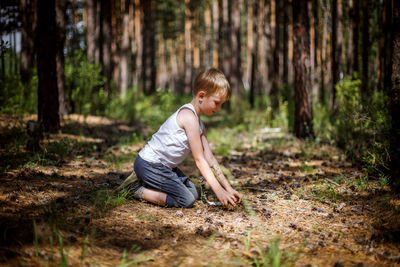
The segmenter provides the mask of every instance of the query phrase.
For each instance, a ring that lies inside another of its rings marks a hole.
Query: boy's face
[[[205,115],[212,115],[221,109],[222,104],[226,101],[226,97],[219,95],[221,94],[213,94],[209,95],[201,94],[200,93],[199,98],[201,101],[200,107],[202,111]]]

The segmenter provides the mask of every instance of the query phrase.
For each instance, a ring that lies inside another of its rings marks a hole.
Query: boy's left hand
[[[230,187],[227,191],[232,194],[235,198],[236,201],[234,202],[239,203],[241,203],[242,199],[242,198],[241,194],[231,187],[231,189]]]

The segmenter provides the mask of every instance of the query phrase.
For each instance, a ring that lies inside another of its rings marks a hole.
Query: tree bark
[[[57,33],[57,55],[56,59],[57,71],[57,83],[58,89],[59,109],[59,113],[64,115],[68,113],[66,104],[65,93],[66,88],[65,81],[64,62],[65,64],[64,51],[64,46],[66,38],[66,12],[67,0],[56,0],[56,11]]]
[[[340,79],[341,65],[342,43],[343,38],[342,33],[342,7],[341,0],[332,0],[332,33],[331,37],[332,47],[332,66],[331,64],[332,72],[332,80],[330,98],[330,110],[337,110],[336,99],[336,84],[339,83]]]
[[[390,145],[390,162],[391,182],[395,190],[399,192],[400,190],[400,118],[399,113],[400,115],[400,2],[395,0],[391,0],[393,8],[392,27],[392,36],[393,38],[391,48],[392,53],[391,56],[391,69],[387,70],[391,75],[391,89],[389,93],[390,105],[390,111],[392,119],[391,122]]]
[[[184,33],[185,39],[185,51],[184,60],[185,64],[184,71],[184,92],[188,94],[191,90],[192,70],[192,56],[191,37],[192,23],[191,19],[190,0],[185,0],[185,29]]]
[[[223,33],[223,54],[222,70],[228,79],[229,80],[231,80],[232,73],[231,72],[231,65],[230,63],[232,54],[231,53],[230,31],[230,27],[229,6],[228,0],[222,0],[223,5],[222,8],[222,13],[223,23],[222,27]]]
[[[382,56],[384,57],[384,85],[385,91],[389,91],[391,87],[392,79],[391,75],[392,75],[391,71],[392,64],[391,60],[392,56],[392,48],[393,36],[391,22],[392,24],[392,0],[384,0],[384,20],[383,24],[384,46],[384,51]]]
[[[218,62],[219,62],[218,58],[219,44],[219,37],[218,39],[219,33],[219,11],[218,0],[212,0],[212,15],[213,23],[212,21],[213,27],[213,37],[212,60],[212,66],[214,67],[218,67]]]
[[[259,29],[260,27],[259,34],[259,60],[260,58],[259,67],[260,79],[261,85],[260,83],[260,88],[262,88],[264,93],[270,93],[271,84],[269,79],[270,73],[270,67],[269,69],[271,58],[270,56],[271,52],[270,42],[271,37],[270,10],[270,0],[264,0],[260,2],[260,18]]]
[[[312,121],[313,117],[312,112],[311,79],[310,72],[310,41],[309,30],[310,30],[308,14],[308,4],[309,0],[305,0],[303,1],[293,1],[293,27],[294,58],[295,80],[294,84],[295,90],[295,119],[294,132],[296,137],[301,138],[314,137]]]
[[[143,47],[142,60],[142,90],[144,93],[149,95],[155,92],[156,69],[155,64],[155,44],[154,27],[153,10],[153,6],[154,2],[151,0],[142,0],[141,3],[142,8],[144,21],[142,29],[142,43]]]
[[[203,48],[203,65],[207,68],[211,67],[212,61],[212,53],[211,49],[212,45],[211,40],[211,27],[212,29],[211,20],[211,10],[210,3],[206,0],[205,7],[204,18],[205,36],[204,40],[202,43],[204,47]]]
[[[283,22],[283,69],[282,80],[286,87],[287,86],[289,81],[288,82],[289,73],[288,75],[289,56],[288,47],[289,41],[288,30],[288,26],[290,23],[290,19],[289,21],[290,16],[289,11],[290,13],[290,5],[288,0],[284,0],[284,5],[285,7],[283,13],[284,11]]]
[[[253,18],[254,18],[253,23],[252,35],[253,37],[253,44],[251,54],[251,63],[250,88],[250,92],[249,101],[252,109],[255,105],[256,81],[257,64],[258,44],[258,33],[257,28],[258,8],[258,4],[259,4],[257,0],[252,0]]]
[[[95,62],[96,48],[97,44],[96,33],[96,23],[97,25],[96,16],[97,12],[96,11],[97,5],[97,1],[95,0],[87,0],[86,3],[87,3],[86,7],[87,11],[87,18],[86,37],[87,53],[87,57],[90,62]]]
[[[128,87],[129,76],[128,69],[128,64],[129,42],[129,12],[130,0],[125,0],[123,6],[121,6],[122,12],[122,39],[120,53],[120,81],[121,79],[120,86],[120,91],[122,96],[126,95]]]
[[[103,74],[106,79],[104,86],[109,98],[111,95],[111,89],[112,69],[111,46],[112,37],[111,20],[111,0],[101,0],[101,13],[100,18],[101,24],[101,36],[100,40],[101,46],[100,61],[102,64],[103,70]]]
[[[232,91],[236,96],[242,97],[241,83],[242,79],[241,62],[241,34],[240,21],[241,0],[233,0],[231,2],[232,8],[232,12],[230,12],[232,24],[231,22],[231,29],[230,33],[231,37],[231,49],[232,49],[230,57],[231,57],[231,69],[232,73],[230,81],[231,85]]]
[[[325,104],[326,102],[326,98],[325,78],[327,67],[327,62],[326,58],[327,52],[327,38],[328,18],[327,5],[326,1],[322,1],[321,7],[322,6],[323,19],[322,32],[321,42],[320,61],[321,66],[320,73],[319,99],[320,103]]]
[[[369,95],[369,85],[368,87],[369,79],[369,65],[368,67],[369,59],[370,44],[369,29],[369,0],[363,0],[362,3],[363,20],[362,29],[362,76],[361,91],[362,99],[367,102]]]
[[[29,94],[29,89],[27,86],[31,79],[32,75],[32,71],[35,65],[35,49],[34,45],[35,39],[36,17],[35,15],[36,9],[36,2],[34,1],[21,0],[19,6],[21,17],[21,38],[20,71],[21,81],[25,86],[23,94],[23,99],[26,100]]]
[[[279,92],[280,78],[279,80],[280,74],[279,70],[280,68],[280,60],[279,56],[280,50],[280,16],[281,8],[279,3],[282,1],[276,0],[275,1],[275,26],[274,33],[275,31],[274,38],[273,60],[272,77],[273,81],[271,91],[270,93],[272,109],[274,112],[278,111],[279,107]]]
[[[37,57],[38,89],[38,120],[45,132],[54,132],[58,131],[60,127],[59,110],[56,57],[57,57],[57,45],[54,45],[54,36],[57,36],[56,13],[55,0],[47,1],[38,1],[37,14],[37,28],[36,37]]]

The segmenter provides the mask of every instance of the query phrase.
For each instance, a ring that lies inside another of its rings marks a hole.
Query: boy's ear
[[[205,97],[206,96],[206,92],[202,90],[200,90],[197,95],[198,95],[198,98],[201,99]]]

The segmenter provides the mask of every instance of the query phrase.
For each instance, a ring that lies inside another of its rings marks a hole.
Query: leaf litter
[[[68,265],[105,266],[117,266],[129,263],[146,266],[197,266],[256,265],[261,262],[267,265],[271,253],[279,254],[282,265],[315,266],[399,266],[400,198],[372,177],[363,185],[363,173],[360,167],[347,161],[340,151],[331,146],[323,144],[308,144],[278,131],[260,131],[251,136],[244,133],[237,137],[245,141],[227,156],[218,156],[219,161],[228,170],[231,182],[245,197],[244,205],[229,209],[210,204],[218,199],[206,188],[208,202],[198,200],[192,209],[163,208],[144,202],[130,199],[110,193],[131,173],[134,159],[144,143],[117,143],[122,136],[128,137],[139,130],[144,137],[150,135],[147,129],[100,117],[71,115],[64,118],[61,133],[48,136],[42,145],[47,149],[53,144],[53,154],[35,154],[24,150],[22,145],[11,154],[14,158],[1,165],[0,200],[1,219],[0,263],[5,266],[24,265],[29,266],[58,265],[65,261]],[[13,138],[6,132],[23,124],[20,118],[0,117],[2,136]],[[189,157],[180,168],[198,184],[204,184],[192,161]],[[4,139],[0,148],[3,155],[11,153]]]

